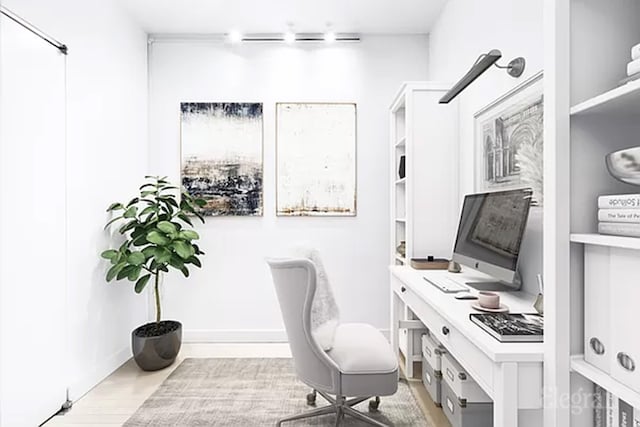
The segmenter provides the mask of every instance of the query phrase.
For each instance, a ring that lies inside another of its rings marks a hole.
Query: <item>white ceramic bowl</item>
[[[640,146],[637,146],[613,152],[605,156],[605,160],[608,171],[615,178],[626,183],[636,185],[640,185]]]

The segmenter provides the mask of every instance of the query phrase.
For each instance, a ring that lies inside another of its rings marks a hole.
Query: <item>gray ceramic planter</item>
[[[181,348],[182,330],[182,326],[180,322],[174,321],[161,321],[160,325],[166,332],[156,336],[149,336],[148,330],[156,324],[150,323],[139,327],[132,331],[132,348],[134,359],[138,366],[145,371],[154,371],[162,369],[173,364]]]

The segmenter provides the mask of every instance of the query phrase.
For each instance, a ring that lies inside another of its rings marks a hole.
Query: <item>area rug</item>
[[[306,405],[306,394],[311,390],[296,378],[291,359],[207,359],[194,358],[184,360],[123,426],[130,427],[159,427],[178,426],[182,427],[207,426],[275,426],[277,419],[312,409]],[[379,412],[370,415],[377,420],[394,427],[427,427],[427,423],[411,391],[405,382],[400,382],[398,392],[393,396],[382,398]],[[332,414],[319,417],[286,423],[282,426],[335,426],[335,418]],[[347,416],[342,426],[365,426],[366,424]],[[367,414],[368,401],[355,407]],[[319,395],[317,399],[318,406],[324,405],[324,400]]]

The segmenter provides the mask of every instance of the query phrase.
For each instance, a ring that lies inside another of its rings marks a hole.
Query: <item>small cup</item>
[[[478,294],[478,302],[481,307],[489,309],[498,309],[500,306],[500,296],[494,292],[484,291],[480,291]]]

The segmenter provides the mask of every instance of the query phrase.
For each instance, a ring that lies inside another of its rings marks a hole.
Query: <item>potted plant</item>
[[[111,265],[106,274],[107,282],[126,279],[135,283],[134,290],[139,294],[144,290],[148,283],[152,281],[156,312],[156,321],[141,326],[132,331],[132,348],[135,361],[143,370],[150,371],[161,369],[172,364],[177,356],[181,346],[182,326],[180,322],[171,320],[162,320],[159,284],[163,273],[168,273],[172,268],[181,272],[185,277],[189,277],[189,270],[191,266],[201,267],[200,256],[204,254],[195,242],[200,236],[193,230],[192,215],[205,222],[196,209],[207,204],[204,200],[194,198],[184,191],[179,200],[176,194],[179,189],[168,182],[166,177],[146,176],[146,181],[140,188],[140,194],[126,204],[115,202],[108,207],[107,212],[113,212],[116,216],[105,225],[105,230],[113,225],[119,225],[118,233],[124,236],[124,242],[116,249],[107,249],[100,256],[110,261]]]

